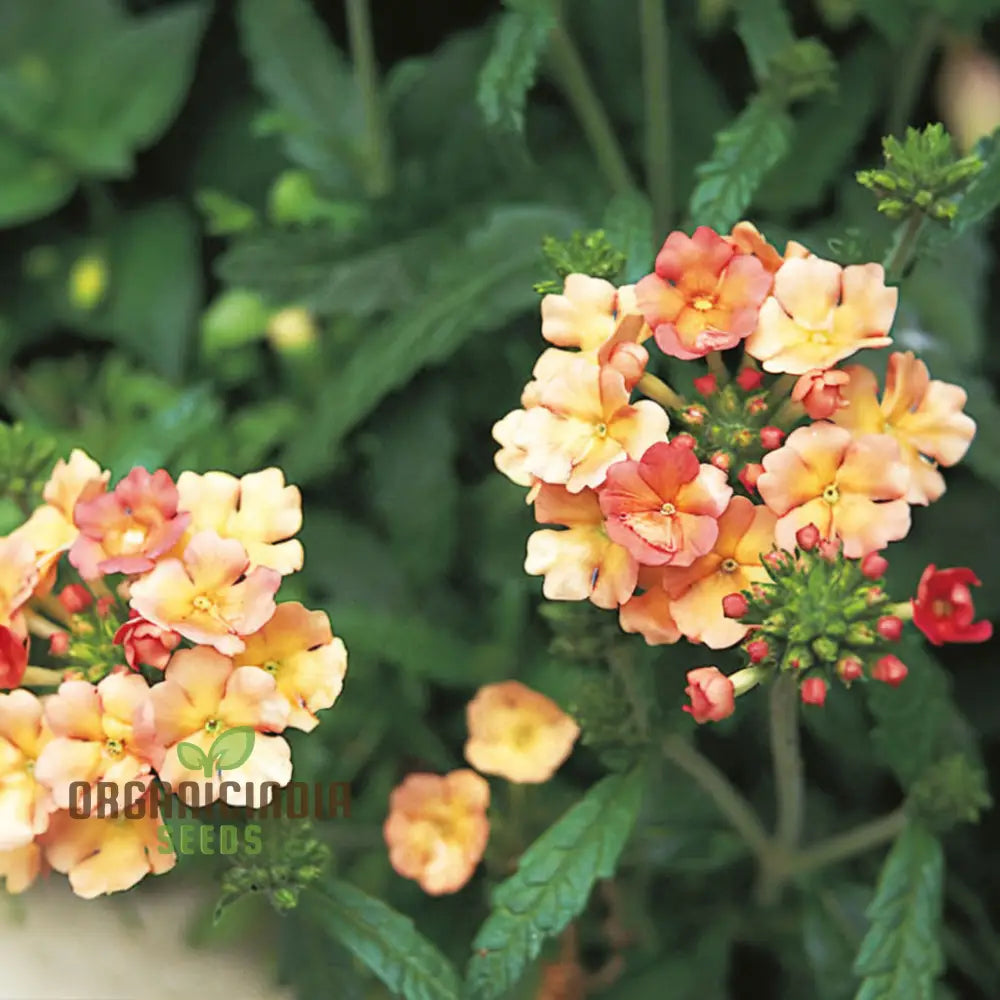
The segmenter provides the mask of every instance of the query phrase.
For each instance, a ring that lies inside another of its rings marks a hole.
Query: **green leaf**
[[[500,997],[518,981],[528,964],[537,957],[545,940],[561,932],[585,906],[595,881],[613,875],[622,850],[632,830],[640,808],[645,777],[641,767],[628,774],[607,776],[591,788],[588,793],[522,855],[517,872],[495,889],[492,895],[492,911],[473,941],[474,955],[468,966],[467,981],[470,996],[482,1000]]]
[[[834,886],[817,886],[815,891],[804,896],[801,922],[803,947],[813,974],[816,1000],[852,1000],[857,988],[857,977],[853,974],[852,965],[857,949],[867,927],[865,911],[872,898],[870,887],[847,883]]]
[[[250,726],[238,726],[223,732],[214,740],[207,755],[213,767],[223,770],[233,770],[246,763],[253,752],[256,734],[254,728]]]
[[[609,203],[604,216],[604,225],[609,242],[625,254],[626,261],[622,280],[626,283],[634,282],[652,270],[656,249],[653,231],[652,209],[648,197],[637,191],[615,195]]]
[[[13,135],[0,134],[0,225],[13,226],[47,214],[58,208],[68,200],[75,187],[75,178],[63,165],[41,153],[20,144]]]
[[[280,120],[286,150],[291,159],[318,174],[331,188],[350,189],[357,185],[363,168],[362,141],[364,121],[354,77],[340,51],[331,44],[324,25],[307,0],[242,0],[237,9],[241,36],[256,83],[282,113]]]
[[[855,972],[864,978],[855,1000],[931,1000],[935,995],[935,981],[944,969],[944,959],[938,938],[942,899],[943,853],[937,839],[921,827],[911,824],[900,835],[885,861],[873,901],[867,912],[871,925],[862,943],[854,965]]]
[[[984,157],[985,164],[980,172],[973,179],[959,201],[956,213],[952,221],[951,230],[956,235],[960,235],[973,226],[983,221],[1000,206],[1000,132],[982,141],[977,151]]]
[[[201,341],[203,353],[209,357],[263,338],[266,332],[268,322],[274,310],[257,292],[242,288],[231,288],[221,293],[204,312],[201,323]]]
[[[304,893],[301,905],[305,911],[331,938],[344,946],[373,972],[393,994],[412,1000],[460,1000],[461,984],[456,970],[431,942],[418,933],[411,920],[347,882],[330,879],[320,891]]]
[[[696,170],[698,182],[691,199],[690,213],[695,224],[709,226],[719,231],[726,231],[743,216],[764,176],[785,156],[790,146],[793,124],[788,113],[763,96],[756,96],[729,126],[717,135],[712,158]]]
[[[522,132],[524,125],[524,109],[528,93],[535,80],[539,62],[545,53],[551,31],[557,20],[552,0],[521,0],[514,8],[502,14],[498,22],[493,46],[480,75],[476,98],[489,126]]]
[[[182,766],[190,770],[194,770],[201,771],[209,765],[209,758],[198,745],[188,742],[180,741],[177,747],[179,761]]]
[[[769,74],[769,65],[773,59],[794,44],[795,36],[787,13],[781,0],[739,0],[737,7],[736,29],[743,43],[755,77],[759,83],[763,83]]]
[[[257,214],[254,208],[223,192],[212,188],[205,188],[196,192],[195,199],[198,208],[205,219],[206,231],[211,235],[231,235],[252,229],[257,223]]]

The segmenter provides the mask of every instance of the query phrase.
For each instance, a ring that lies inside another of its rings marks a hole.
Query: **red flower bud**
[[[760,432],[760,438],[763,448],[768,451],[776,449],[780,447],[786,435],[784,431],[774,426],[769,425],[762,428]]]
[[[89,590],[81,584],[69,584],[58,594],[58,600],[69,614],[78,614],[90,607],[93,603],[93,597]]]
[[[740,593],[733,593],[724,597],[722,603],[724,615],[728,618],[737,619],[741,618],[746,614],[749,609],[749,604],[745,597]]]
[[[770,568],[775,571],[779,571],[785,568],[788,558],[787,553],[780,550],[775,550],[765,553],[762,557],[762,561]]]
[[[896,642],[901,638],[903,626],[903,621],[898,616],[892,615],[886,615],[879,618],[876,627],[877,634],[887,641]]]
[[[694,387],[698,393],[708,398],[716,392],[718,387],[717,380],[714,374],[709,373],[705,375],[698,377],[693,380]]]
[[[764,471],[763,465],[757,463],[747,463],[738,474],[738,479],[749,492],[755,491],[757,482]]]
[[[758,664],[765,660],[770,654],[770,648],[768,643],[763,639],[758,639],[750,641],[746,646],[745,649],[751,663]]]
[[[746,407],[747,413],[753,416],[759,415],[765,412],[768,408],[766,397],[762,396],[757,396],[748,400]]]
[[[717,451],[710,456],[709,461],[712,465],[728,473],[731,466],[732,458],[728,452],[722,451]]]
[[[980,582],[970,568],[952,568],[939,570],[932,564],[925,569],[919,582],[916,597],[912,599],[913,622],[932,644],[939,645],[948,642],[970,643],[988,641],[994,631],[989,621],[972,622],[976,612],[969,586],[979,586]]]
[[[850,655],[846,655],[837,662],[836,671],[843,681],[848,685],[863,676],[863,664],[857,657]]]
[[[832,539],[821,539],[818,544],[817,549],[820,556],[830,562],[834,561],[837,557],[840,550],[841,544],[839,537]]]
[[[819,530],[814,523],[809,523],[798,530],[795,535],[796,543],[801,550],[808,551],[814,549],[821,540]]]
[[[818,677],[810,677],[803,681],[800,688],[800,695],[803,703],[812,705],[821,706],[825,703],[828,687],[826,681]]]
[[[763,382],[763,373],[755,369],[748,367],[744,367],[737,375],[735,380],[742,390],[748,393],[752,392],[760,388]]]
[[[733,714],[735,707],[735,693],[732,681],[713,666],[693,669],[686,674],[688,684],[685,691],[692,703],[683,707],[684,711],[691,715],[698,724],[709,721],[719,721]]]
[[[142,618],[133,610],[128,620],[120,626],[113,638],[113,642],[123,646],[126,661],[130,669],[137,670],[144,664],[161,670],[165,668],[173,650],[180,644],[181,636],[175,631],[163,629]]]
[[[895,687],[899,686],[908,674],[908,668],[899,658],[891,653],[879,659],[872,670],[872,678]]]
[[[888,561],[881,555],[877,552],[870,552],[861,559],[860,567],[862,574],[867,578],[871,580],[877,580],[883,576],[888,568]]]
[[[8,627],[0,625],[0,689],[12,689],[19,687],[27,666],[28,654],[26,643]]]
[[[68,651],[69,645],[69,634],[64,631],[59,631],[52,634],[49,641],[49,651],[52,656],[59,657],[65,656]]]
[[[106,618],[115,602],[114,598],[110,596],[104,596],[97,599],[96,608],[98,616],[102,619]]]
[[[696,446],[697,443],[695,438],[691,435],[687,433],[681,433],[676,435],[672,438],[672,442],[678,446],[688,448],[693,450]]]

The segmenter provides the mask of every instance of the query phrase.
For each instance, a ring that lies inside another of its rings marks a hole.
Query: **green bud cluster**
[[[942,832],[960,823],[977,823],[980,814],[993,804],[988,788],[987,776],[983,768],[964,754],[956,753],[945,758],[930,767],[911,788],[907,800],[907,809],[931,828]]]
[[[917,210],[933,220],[948,223],[957,211],[957,200],[985,164],[976,153],[958,159],[954,151],[951,137],[941,124],[932,124],[921,130],[908,128],[903,142],[892,136],[883,138],[884,168],[859,171],[856,176],[859,183],[873,192],[879,198],[878,211],[897,221]]]
[[[40,502],[43,488],[48,479],[55,460],[56,444],[51,438],[18,424],[14,425],[0,424],[0,497],[11,500],[26,514]]]
[[[621,771],[630,769],[642,756],[649,742],[639,730],[633,709],[620,681],[615,675],[595,671],[593,676],[578,687],[568,709],[581,728],[581,742],[594,750],[603,766],[610,770]]]
[[[543,239],[542,250],[549,267],[558,275],[558,280],[552,279],[543,280],[534,285],[534,290],[540,294],[561,293],[563,280],[568,274],[579,273],[614,281],[620,276],[626,260],[626,255],[612,245],[603,229],[586,233],[576,232],[566,241],[550,236]]]
[[[88,610],[74,615],[69,645],[65,656],[59,658],[58,666],[69,671],[78,671],[85,680],[96,684],[114,670],[126,667],[123,647],[113,642],[114,636],[122,621],[126,619],[126,614],[112,612],[102,617],[97,613],[96,606],[92,605]],[[162,672],[156,672],[146,680],[162,677]]]

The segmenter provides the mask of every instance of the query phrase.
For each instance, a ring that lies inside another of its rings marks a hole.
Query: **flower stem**
[[[637,387],[643,394],[668,409],[675,410],[684,409],[687,404],[685,400],[664,382],[652,374],[646,373],[639,380]]]
[[[884,614],[889,615],[893,615],[905,621],[910,621],[913,617],[913,605],[908,601],[890,604],[884,609]]]
[[[789,396],[798,380],[798,376],[787,374],[783,374],[776,381],[770,389],[767,399],[767,403],[769,407],[773,407],[781,400]]]
[[[28,665],[20,682],[24,686],[51,687],[57,687],[63,682],[63,671]]]
[[[719,385],[723,385],[729,380],[729,374],[722,356],[721,351],[713,351],[704,356],[710,373],[714,375]]]
[[[789,857],[783,868],[788,875],[797,875],[848,859],[894,839],[906,825],[909,819],[901,806],[884,816],[862,824],[841,834],[829,838],[801,850]]]
[[[937,15],[929,11],[918,23],[916,31],[906,48],[898,71],[895,75],[896,85],[894,89],[886,122],[888,134],[899,135],[908,123],[926,77],[927,68],[938,42],[940,29]]]
[[[366,181],[368,192],[372,197],[379,197],[388,193],[392,186],[391,169],[388,146],[388,133],[383,112],[374,47],[368,0],[347,0],[347,17],[350,46],[355,78],[361,98],[367,133],[368,166]]]
[[[898,230],[894,244],[885,261],[884,265],[887,283],[899,283],[905,275],[908,266],[915,253],[926,218],[921,210],[914,210]]]
[[[771,424],[782,429],[789,427],[795,423],[804,416],[806,411],[802,405],[788,398],[778,409],[774,414],[771,420]]]
[[[59,622],[67,629],[71,627],[72,623],[72,617],[66,610],[59,600],[51,593],[43,595],[36,595],[31,601],[35,605],[49,617],[54,619]]]
[[[654,231],[663,234],[670,228],[674,211],[671,151],[671,116],[669,62],[669,32],[666,13],[666,4],[661,0],[640,0],[640,20],[645,106],[646,144],[645,152],[647,184],[653,208]]]
[[[691,777],[713,801],[720,812],[740,835],[758,858],[770,857],[771,845],[767,832],[753,808],[715,765],[681,737],[675,734],[666,738],[662,745],[664,756]]]
[[[550,37],[549,60],[555,80],[569,103],[581,126],[591,147],[600,169],[615,193],[626,193],[634,189],[633,180],[622,150],[599,98],[587,74],[585,64],[563,24],[559,21],[553,29]]]
[[[800,752],[798,707],[799,703],[798,687],[793,676],[786,673],[778,676],[773,683],[770,694],[770,737],[777,797],[777,817],[775,840],[784,853],[791,853],[796,849],[801,837],[804,820],[804,793],[803,766]]]
[[[53,635],[64,630],[63,628],[50,621],[33,610],[29,608],[24,610],[24,619],[29,631],[34,635],[44,639],[49,639]]]

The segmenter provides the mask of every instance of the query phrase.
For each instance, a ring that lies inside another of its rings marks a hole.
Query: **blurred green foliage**
[[[521,571],[530,518],[519,492],[493,470],[490,425],[514,405],[540,348],[535,287],[578,259],[632,281],[647,271],[664,233],[654,220],[725,227],[748,216],[778,245],[789,236],[837,259],[879,260],[892,248],[893,226],[853,175],[864,169],[876,190],[921,192],[922,151],[898,133],[881,163],[882,134],[935,119],[929,69],[946,31],[981,32],[996,44],[1000,3],[988,0],[740,0],[669,4],[669,37],[644,38],[633,0],[510,0],[505,5],[373,4],[374,39],[336,4],[306,1],[0,0],[0,377],[7,428],[0,438],[5,531],[32,500],[52,451],[82,446],[118,475],[134,466],[245,471],[276,463],[304,489],[306,564],[295,597],[328,610],[352,657],[345,693],[314,734],[292,741],[297,779],[353,782],[352,816],[316,825],[334,871],[282,918],[239,898],[201,941],[262,921],[275,929],[276,966],[302,997],[385,995],[370,974],[407,998],[457,998],[466,966],[476,995],[530,997],[563,929],[573,920],[588,964],[626,957],[604,994],[615,1000],[820,997],[824,1000],[1000,996],[994,818],[938,836],[913,825],[893,847],[880,877],[878,851],[809,876],[776,907],[754,900],[746,849],[685,776],[664,770],[644,801],[629,765],[643,739],[628,729],[627,690],[587,656],[617,645],[583,608],[569,631],[539,612],[540,584]],[[995,336],[997,235],[989,220],[1000,199],[1000,144],[985,136],[975,154],[982,167],[961,194],[933,148],[945,223],[922,233],[925,254],[904,278],[895,341],[925,358],[934,376],[964,384],[980,434],[940,505],[915,511],[912,535],[890,552],[890,584],[908,595],[926,563],[972,566],[985,581],[975,597],[982,616],[1000,614],[1000,577],[991,556],[1000,472]],[[806,712],[809,840],[819,840],[898,805],[905,790],[926,818],[939,781],[954,798],[955,818],[971,819],[987,804],[983,771],[1000,753],[1000,676],[993,668],[995,647],[906,653],[912,676],[899,691],[832,692],[825,710]],[[462,767],[465,703],[480,683],[517,677],[579,711],[590,739],[553,783],[514,804],[499,787],[495,836],[530,849],[516,875],[499,853],[459,896],[431,900],[391,871],[380,834],[389,792],[407,771]],[[748,707],[704,739],[706,747],[752,802],[770,808],[763,706]],[[691,647],[632,647],[649,698],[677,730],[682,672],[707,658]],[[597,879],[616,901],[628,944],[611,939]],[[665,67],[666,89],[651,92],[650,46]],[[647,171],[650,148],[668,159]]]

